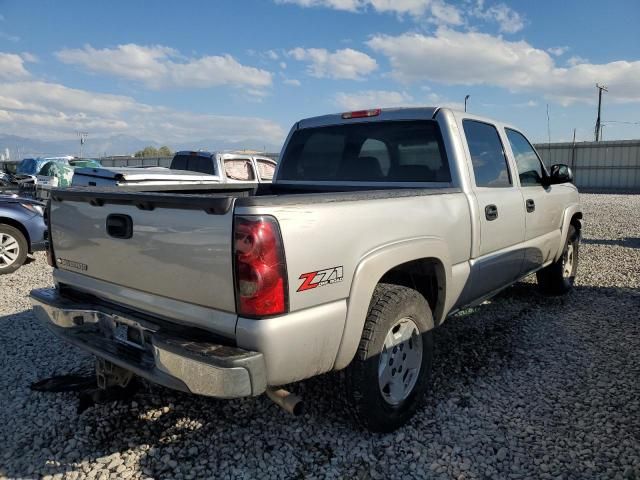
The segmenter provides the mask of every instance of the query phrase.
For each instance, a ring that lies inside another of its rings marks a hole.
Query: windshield
[[[279,180],[350,182],[451,182],[451,176],[438,125],[432,121],[414,121],[365,122],[304,129],[296,131],[292,136],[283,156]]]

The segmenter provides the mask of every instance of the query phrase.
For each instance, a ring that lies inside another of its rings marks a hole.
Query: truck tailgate
[[[60,278],[75,278],[76,287],[83,287],[77,279],[86,278],[88,284],[92,283],[89,278],[109,283],[117,291],[125,292],[117,300],[126,303],[126,298],[135,298],[131,291],[169,299],[192,305],[224,312],[235,312],[232,259],[232,226],[234,197],[243,193],[197,195],[119,192],[72,188],[54,192],[51,202],[51,238]]]

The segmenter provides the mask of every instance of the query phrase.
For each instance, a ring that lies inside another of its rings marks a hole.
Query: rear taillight
[[[251,317],[260,317],[287,313],[287,287],[286,268],[283,247],[278,224],[274,217],[266,216],[239,216],[235,218],[234,231],[234,247],[236,302],[238,314]]]
[[[43,215],[45,224],[47,228],[46,233],[45,231],[46,250],[47,263],[51,266],[55,268],[56,266],[55,258],[51,236],[51,198],[47,202]]]

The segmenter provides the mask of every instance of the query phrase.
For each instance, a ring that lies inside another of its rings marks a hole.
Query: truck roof
[[[301,120],[297,123],[298,128],[307,128],[349,123],[355,121],[361,122],[366,121],[401,120],[432,119],[440,107],[408,107],[404,108],[388,108],[380,109],[360,110],[356,112],[344,112],[312,117]],[[345,118],[345,115],[364,112],[373,112],[370,115]]]

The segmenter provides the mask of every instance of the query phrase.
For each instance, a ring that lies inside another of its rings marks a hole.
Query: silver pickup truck
[[[518,129],[484,118],[443,108],[409,108],[350,112],[300,120],[293,126],[284,146],[273,183],[254,190],[241,186],[221,185],[219,191],[197,194],[117,191],[113,189],[71,188],[53,192],[47,216],[50,227],[49,255],[57,288],[31,292],[35,313],[63,339],[95,355],[100,386],[125,385],[133,374],[184,392],[222,398],[253,396],[265,393],[290,411],[298,412],[300,403],[281,386],[330,371],[344,370],[345,396],[357,421],[373,431],[390,431],[408,421],[427,391],[432,367],[433,332],[451,313],[480,302],[535,271],[540,288],[553,295],[570,291],[577,270],[582,211],[569,167],[563,164],[545,168],[531,144]]]

